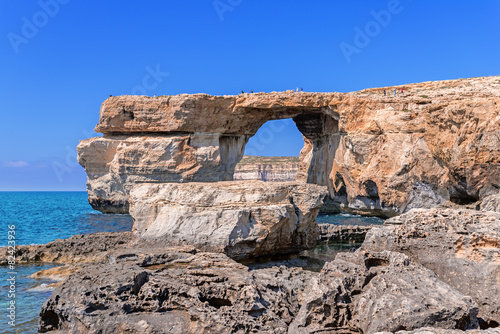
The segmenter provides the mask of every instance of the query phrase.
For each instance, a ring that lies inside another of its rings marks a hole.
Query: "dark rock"
[[[116,255],[114,264],[90,265],[71,275],[51,296],[42,307],[39,326],[40,332],[61,331],[65,333],[270,333],[286,333],[290,322],[298,311],[300,303],[305,297],[306,286],[310,279],[318,274],[297,268],[276,267],[252,270],[222,254],[202,253],[193,254],[159,249],[159,255],[153,255],[154,251],[129,250]],[[157,260],[151,262],[143,261],[148,258]]]
[[[328,242],[349,242],[360,243],[364,241],[366,234],[371,228],[371,226],[344,225],[336,225],[324,223],[325,224],[318,224],[320,231],[320,236],[318,240]]]
[[[378,331],[395,331],[403,329],[415,329],[427,326],[456,329],[476,328],[477,324],[477,307],[470,298],[463,295],[438,279],[434,273],[411,260],[403,254],[391,252],[371,253],[359,252],[339,254],[336,260],[326,264],[319,278],[313,278],[310,290],[297,316],[290,326],[289,334],[342,332],[347,333],[374,333]]]
[[[21,246],[17,246],[15,255],[17,263],[23,263],[46,262],[66,264],[69,263],[93,263],[106,260],[107,252],[111,250],[123,248],[132,240],[132,232],[102,232],[98,233],[85,235],[76,235],[66,239],[57,239],[44,245]],[[7,265],[9,255],[7,247],[0,248],[0,265]]]
[[[402,252],[425,267],[435,272],[440,279],[465,295],[471,296],[479,306],[479,319],[482,327],[497,326],[500,322],[500,213],[469,210],[431,209],[431,210],[415,209],[406,214],[386,220],[384,227],[374,227],[367,235],[361,249],[368,251],[379,251],[386,250]]]

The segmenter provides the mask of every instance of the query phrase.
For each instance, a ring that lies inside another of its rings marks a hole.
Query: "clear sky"
[[[150,0],[146,1],[2,0],[0,19],[0,190],[85,190],[85,172],[76,162],[75,148],[79,140],[98,135],[93,133],[101,103],[110,95],[134,94],[161,95],[184,93],[237,94],[241,91],[279,91],[301,87],[306,91],[351,91],[371,87],[437,80],[500,74],[500,0],[475,1],[457,0],[431,1],[424,0],[356,1],[286,1],[242,0],[186,1]],[[247,153],[262,155],[297,155],[302,145],[302,138],[290,120],[275,125],[269,124],[249,143]]]

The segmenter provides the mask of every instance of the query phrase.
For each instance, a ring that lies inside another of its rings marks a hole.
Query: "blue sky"
[[[76,162],[75,148],[79,140],[94,136],[93,129],[97,122],[100,104],[110,95],[141,93],[162,95],[184,93],[236,94],[242,91],[279,91],[301,87],[306,91],[349,91],[372,87],[425,81],[500,74],[500,30],[498,22],[500,15],[500,1],[487,0],[479,2],[461,0],[435,1],[414,0],[366,1],[271,1],[251,0],[179,1],[156,0],[142,1],[83,1],[71,0],[13,1],[2,0],[0,17],[0,190],[85,190],[85,172]],[[290,120],[272,127],[268,123],[248,145],[250,153],[262,155],[297,155],[302,145],[302,138]]]

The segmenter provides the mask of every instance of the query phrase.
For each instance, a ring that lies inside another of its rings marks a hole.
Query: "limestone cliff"
[[[235,96],[212,96],[204,94],[150,97],[144,96],[125,96],[111,97],[103,103],[96,131],[103,133],[103,137],[82,141],[78,147],[79,161],[87,171],[89,200],[93,207],[104,212],[128,212],[128,191],[134,184],[148,182],[231,181],[237,163],[241,158],[247,141],[268,120],[292,118],[304,137],[305,145],[301,152],[299,180],[327,186],[331,197],[327,209],[374,213],[390,216],[416,208],[432,207],[449,200],[460,203],[474,201],[498,192],[500,187],[500,76],[413,84],[396,87],[398,92],[403,88],[405,93],[383,95],[384,87],[349,93],[306,93],[282,92],[247,94]],[[389,93],[394,87],[385,87]]]
[[[294,181],[299,173],[299,157],[272,157],[250,156],[243,156],[240,162],[236,165],[233,177],[234,180],[258,180],[270,182],[277,182]]]

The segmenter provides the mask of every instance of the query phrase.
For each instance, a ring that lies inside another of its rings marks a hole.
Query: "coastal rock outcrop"
[[[168,246],[143,238],[130,238],[132,233],[117,233],[94,259],[95,263],[81,263],[82,254],[74,250],[76,261],[68,253],[64,258],[73,265],[39,272],[32,277],[68,277],[57,287],[40,311],[39,332],[60,333],[249,333],[342,333],[351,334],[384,332],[454,334],[493,334],[498,323],[499,213],[467,210],[435,209],[428,210],[414,209],[404,215],[390,219],[386,225],[372,227],[360,249],[354,252],[338,253],[334,261],[327,260],[320,272],[311,271],[313,262],[305,257],[276,259],[266,262],[237,262],[222,253],[203,252],[192,246]],[[86,248],[90,249],[106,240],[106,234],[87,238]],[[57,241],[60,249],[68,249],[76,243],[71,238]],[[118,242],[120,235],[129,241],[125,244]],[[160,210],[166,202],[157,201]],[[228,196],[238,201],[230,190]],[[160,194],[157,198],[169,199]],[[149,185],[136,186],[146,189]],[[228,182],[228,186],[239,182]]]
[[[388,251],[371,253],[359,251],[355,253],[340,253],[335,260],[326,264],[318,278],[313,278],[307,297],[298,314],[290,326],[289,334],[317,333],[330,330],[348,333],[374,333],[380,331],[395,331],[405,329],[410,330],[428,326],[453,329],[477,328],[477,305],[470,299],[438,279],[435,274],[402,254]]]
[[[87,171],[89,200],[93,207],[104,212],[128,212],[128,192],[136,183],[153,182],[207,182],[231,180],[237,163],[242,157],[246,143],[267,120],[292,118],[304,137],[305,145],[301,152],[299,177],[302,181],[329,187],[329,211],[371,212],[384,216],[393,216],[414,208],[431,208],[450,200],[460,204],[474,202],[499,191],[500,183],[500,76],[423,83],[400,86],[406,93],[395,96],[384,96],[382,87],[349,93],[306,93],[282,92],[247,94],[235,96],[212,96],[204,94],[150,97],[144,96],[112,96],[103,103],[96,131],[103,133],[105,137],[83,140],[78,147],[79,162]]]
[[[70,276],[52,295],[44,304],[40,313],[39,332],[44,333],[169,333],[173,334],[250,333],[287,333],[288,325],[297,311],[301,300],[305,299],[306,291],[309,280],[318,274],[297,268],[277,267],[252,270],[222,254],[208,253],[187,253],[171,249],[153,250],[129,250],[126,255],[116,257],[116,263],[86,267]]]
[[[15,256],[15,260],[18,264],[41,263],[67,264],[76,263],[94,263],[107,260],[107,255],[109,251],[128,247],[128,245],[133,237],[132,232],[102,232],[98,233],[85,235],[76,235],[66,239],[58,239],[43,245],[38,245],[16,246]],[[7,265],[10,254],[8,247],[0,248],[0,265]]]
[[[434,272],[440,279],[465,295],[472,297],[479,307],[479,320],[482,327],[495,327],[500,325],[500,213],[468,210],[434,209],[430,210],[414,209],[407,213],[387,220],[383,227],[373,227],[368,233],[361,249],[370,252],[387,250],[404,253],[412,259]]]
[[[318,238],[319,232],[315,219],[327,191],[326,187],[300,183],[282,183],[255,181],[230,181],[232,182],[147,184],[138,185],[130,191],[130,213],[134,220],[133,230],[136,237],[163,245],[192,245],[199,249],[206,251],[223,252],[233,259],[239,259],[278,254],[296,253],[314,246]]]

